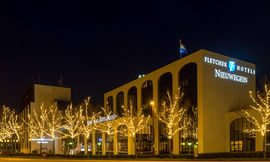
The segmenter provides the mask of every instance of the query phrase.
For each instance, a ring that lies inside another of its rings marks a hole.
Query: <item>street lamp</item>
[[[154,122],[154,111],[155,113],[154,107],[155,109],[154,105],[155,105],[154,101],[151,101],[150,104],[152,108],[152,122],[153,126],[152,124],[153,130],[153,159],[155,155],[155,135]]]

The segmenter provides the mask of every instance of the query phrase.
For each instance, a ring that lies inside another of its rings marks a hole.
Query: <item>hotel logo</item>
[[[228,64],[228,68],[230,72],[234,72],[236,68],[236,65],[234,61],[229,61]]]

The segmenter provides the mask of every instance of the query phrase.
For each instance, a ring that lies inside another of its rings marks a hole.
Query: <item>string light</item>
[[[243,116],[250,122],[255,126],[255,128],[249,129],[245,129],[244,132],[253,134],[254,136],[255,132],[258,132],[264,139],[263,141],[264,145],[264,149],[263,147],[264,153],[264,157],[266,157],[266,133],[270,131],[269,126],[270,128],[270,85],[269,83],[265,83],[267,84],[264,84],[262,91],[257,91],[255,96],[254,96],[252,91],[249,92],[250,97],[253,103],[250,107],[249,109],[243,109],[241,110],[242,114],[241,115]]]

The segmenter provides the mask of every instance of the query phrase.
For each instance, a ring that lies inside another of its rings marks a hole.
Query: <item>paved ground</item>
[[[149,161],[141,160],[143,161],[129,160],[75,160],[59,159],[29,159],[13,158],[0,158],[0,162],[32,162],[120,162],[118,161],[123,162],[152,162],[154,161]],[[215,160],[209,160],[209,162],[219,162],[221,161]],[[244,162],[248,160],[238,161],[237,159],[237,162]],[[263,162],[260,160],[258,161],[251,161],[254,162]],[[179,161],[180,162],[191,162],[189,161]],[[168,162],[166,161],[156,161],[159,162]],[[229,160],[227,161],[221,160],[224,162],[229,162]],[[199,162],[201,161],[197,160],[195,161]],[[203,162],[208,162],[204,160]],[[177,162],[177,161],[173,161],[173,162]],[[269,160],[270,159],[266,160],[269,161]]]

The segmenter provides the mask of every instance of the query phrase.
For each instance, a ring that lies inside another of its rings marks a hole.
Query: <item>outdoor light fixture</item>
[[[138,78],[144,77],[145,75],[146,74],[142,74],[138,75]]]

